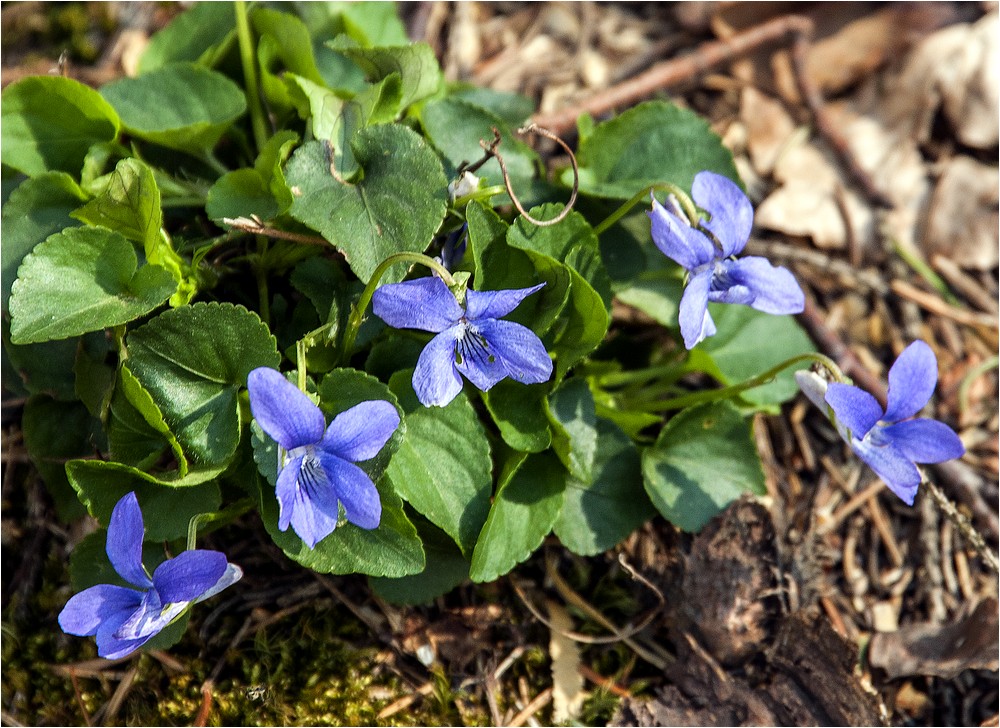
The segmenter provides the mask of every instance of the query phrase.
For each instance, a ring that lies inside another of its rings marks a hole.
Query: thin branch
[[[231,227],[248,233],[262,235],[272,238],[313,245],[328,247],[330,243],[321,237],[302,234],[269,227],[254,214],[249,217],[223,218],[223,223]]]
[[[490,143],[480,140],[480,145],[485,153],[484,158],[470,166],[463,166],[462,171],[472,171],[478,168],[490,158],[495,158],[500,167],[506,190],[517,210],[524,218],[533,224],[540,227],[552,226],[562,221],[569,214],[576,200],[578,190],[579,178],[578,167],[575,156],[567,144],[550,131],[535,124],[531,124],[517,131],[520,133],[537,132],[559,143],[568,154],[570,158],[574,173],[574,182],[571,196],[568,202],[557,216],[550,220],[538,220],[531,216],[514,193],[504,159],[497,149],[501,141],[501,135],[497,128],[493,128],[494,139]]]

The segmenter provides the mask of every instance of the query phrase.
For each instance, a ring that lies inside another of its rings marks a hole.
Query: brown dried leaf
[[[984,600],[967,616],[949,624],[920,623],[908,625],[893,633],[877,633],[872,637],[868,652],[868,663],[873,668],[883,670],[890,680],[905,676],[934,676],[951,680],[964,670],[973,669],[998,670],[998,600],[991,597]]]
[[[973,24],[959,24],[948,27],[930,36],[914,49],[893,85],[895,92],[886,99],[885,112],[890,124],[904,130],[916,141],[922,143],[930,138],[935,116],[940,108],[955,129],[958,139],[969,146],[986,149],[997,145],[1000,134],[1000,123],[996,111],[1000,96],[997,15],[994,11]]]
[[[581,662],[578,644],[565,634],[573,629],[572,618],[563,606],[552,600],[547,600],[547,609],[551,627],[549,647],[553,685],[552,699],[553,711],[552,720],[555,725],[574,720],[578,717],[582,708],[585,696],[583,689],[584,680],[579,670]]]
[[[998,216],[1000,175],[996,166],[983,164],[967,156],[956,156],[947,163],[937,183],[931,201],[926,232],[926,251],[928,255],[939,254],[947,257],[963,268],[990,270],[998,265],[998,253],[1000,216]]]

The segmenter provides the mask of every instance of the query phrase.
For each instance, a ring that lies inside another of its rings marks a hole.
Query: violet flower
[[[390,326],[428,331],[436,334],[421,352],[413,376],[413,388],[420,402],[426,406],[447,406],[462,389],[461,373],[482,391],[487,391],[497,383],[508,377],[524,383],[546,382],[552,373],[552,360],[538,336],[524,325],[499,319],[512,311],[528,296],[542,288],[544,283],[530,288],[494,291],[467,291],[464,310],[444,281],[434,276],[399,283],[383,285],[374,292],[372,311]]]
[[[224,554],[211,550],[188,550],[160,564],[150,578],[141,561],[144,527],[141,511],[135,493],[130,492],[119,500],[114,509],[108,526],[106,552],[115,571],[136,589],[108,584],[95,585],[73,596],[61,611],[57,621],[65,633],[81,636],[96,636],[99,656],[111,659],[125,657],[143,645],[182,614],[190,605],[213,596],[240,579],[243,571],[237,566],[228,562]]]
[[[734,182],[723,176],[709,171],[702,171],[695,176],[691,195],[697,205],[710,213],[711,219],[701,221],[698,227],[691,227],[685,219],[670,212],[654,199],[650,216],[653,241],[660,251],[687,270],[687,279],[677,315],[686,349],[691,349],[706,337],[714,335],[716,328],[707,307],[708,301],[748,305],[765,313],[790,314],[802,312],[804,305],[804,296],[793,275],[785,268],[772,266],[765,258],[753,256],[735,258],[745,247],[752,229],[753,211],[750,201]]]
[[[856,454],[878,474],[890,489],[908,505],[912,505],[922,477],[915,463],[936,463],[960,457],[966,451],[957,434],[947,425],[929,418],[911,419],[925,406],[934,390],[938,377],[936,357],[930,347],[923,341],[915,341],[903,351],[889,370],[888,379],[887,407],[884,412],[874,396],[855,386],[835,382],[827,385],[822,401],[829,406],[838,431]],[[822,381],[817,377],[801,377],[797,376],[804,392],[816,403],[822,390]]]
[[[277,370],[264,367],[251,371],[248,378],[251,411],[258,424],[287,454],[287,460],[280,460],[275,493],[279,504],[278,528],[284,532],[290,525],[310,548],[334,531],[339,520],[341,503],[347,520],[360,528],[373,529],[380,524],[381,504],[377,489],[367,473],[354,463],[375,457],[398,427],[400,419],[395,407],[387,401],[379,400],[363,402],[337,415],[327,428],[321,409]]]

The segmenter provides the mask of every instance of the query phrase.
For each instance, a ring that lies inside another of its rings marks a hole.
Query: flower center
[[[455,355],[455,362],[460,365],[467,360],[482,363],[495,363],[495,357],[490,353],[487,341],[470,322],[463,318],[459,321],[459,327],[456,338]]]
[[[326,483],[327,479],[320,460],[315,454],[315,449],[312,445],[303,447],[305,452],[299,474],[297,485],[302,489],[310,493],[314,493]]]

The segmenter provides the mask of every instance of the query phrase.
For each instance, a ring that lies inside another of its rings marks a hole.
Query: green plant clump
[[[93,88],[59,76],[28,77],[3,89],[3,338],[7,381],[25,396],[24,440],[63,518],[92,515],[101,527],[79,545],[69,567],[75,596],[59,617],[65,630],[95,637],[102,656],[167,647],[181,637],[192,606],[240,578],[242,569],[194,543],[209,528],[222,545],[232,522],[253,512],[288,560],[319,573],[367,575],[376,594],[397,603],[425,603],[465,582],[493,582],[529,558],[550,535],[581,557],[607,552],[653,517],[695,532],[741,493],[764,493],[764,478],[749,424],[754,412],[774,412],[798,390],[788,366],[813,357],[811,343],[791,316],[802,294],[788,272],[740,254],[753,218],[729,151],[698,115],[663,101],[646,102],[604,123],[583,118],[572,163],[548,173],[529,140],[552,133],[527,125],[532,105],[523,97],[446,81],[429,45],[409,42],[391,4],[301,4],[279,7],[239,3],[195,3],[151,39],[136,75]],[[353,701],[365,660],[310,634],[295,640],[268,633],[275,661],[243,667],[241,689],[265,681],[277,693],[289,662],[320,675],[331,665],[347,665],[344,677],[301,681],[294,716],[239,702],[217,706],[225,721],[264,716],[277,722],[372,721]],[[644,311],[660,325],[656,336],[637,339],[611,319],[614,299]],[[164,714],[187,720],[198,708],[187,698],[159,696]],[[111,600],[110,617],[85,612],[95,594]],[[333,711],[330,694],[344,695],[344,713],[313,715],[310,705]],[[182,565],[197,565],[198,588],[175,577]],[[778,282],[765,292],[750,272]],[[313,623],[317,637],[328,634],[325,616]]]

